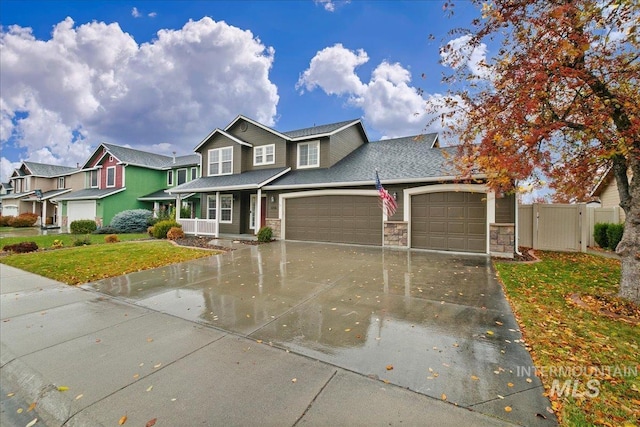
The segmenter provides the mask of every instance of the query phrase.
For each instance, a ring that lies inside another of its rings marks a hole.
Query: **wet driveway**
[[[267,245],[245,246],[225,254],[91,283],[85,287],[146,307],[254,339],[265,345],[272,345],[471,409],[525,425],[550,425],[552,421],[539,379],[528,375],[533,362],[525,348],[517,325],[487,257],[454,255],[367,247],[296,242],[275,242]]]

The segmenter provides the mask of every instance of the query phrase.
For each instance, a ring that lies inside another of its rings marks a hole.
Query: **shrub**
[[[8,223],[9,226],[14,227],[30,227],[34,226],[38,218],[38,215],[33,213],[23,213],[15,217],[13,217]]]
[[[86,234],[94,232],[97,228],[96,221],[87,219],[88,220],[76,220],[71,222],[70,226],[70,230],[72,234]]]
[[[596,223],[594,226],[594,239],[597,245],[602,248],[608,248],[607,229],[610,223]]]
[[[191,207],[189,206],[185,206],[180,209],[180,218],[191,218],[192,213],[191,211]]]
[[[614,250],[615,250],[622,237],[624,230],[624,224],[609,224],[607,230],[607,234],[608,248]]]
[[[27,242],[22,242],[10,245],[6,245],[3,247],[3,251],[7,251],[17,253],[26,253],[36,251],[39,249],[36,243],[32,241]]]
[[[110,226],[121,233],[138,233],[143,232],[147,229],[150,220],[153,214],[152,211],[144,209],[135,209],[123,211],[115,215],[111,222]]]
[[[149,236],[153,237],[154,235],[154,226],[149,226],[147,229],[147,234],[148,232]]]
[[[263,226],[263,228],[262,226],[258,232],[257,237],[257,238],[259,242],[270,242],[272,239],[273,232],[271,228],[267,226]]]
[[[118,232],[118,230],[113,227],[109,226],[104,226],[106,227],[100,227],[95,230],[92,234],[117,234]]]
[[[10,222],[16,217],[12,216],[4,216],[0,215],[0,226],[5,227],[9,226]]]
[[[55,239],[51,246],[52,249],[59,249],[63,247],[64,245],[63,241],[58,239]]]
[[[169,240],[173,240],[180,239],[185,237],[185,234],[181,227],[171,227],[167,233],[167,235],[166,235]]]
[[[115,234],[109,234],[111,235],[106,235],[104,239],[105,241],[105,243],[115,243],[119,242],[119,239],[117,235]]]
[[[74,238],[73,245],[76,246],[84,246],[89,245],[91,244],[91,240],[89,236],[82,236],[84,237],[79,237],[75,239]]]
[[[166,238],[169,230],[173,227],[177,227],[181,228],[181,225],[174,220],[164,220],[156,223],[153,227],[153,237],[160,239]]]

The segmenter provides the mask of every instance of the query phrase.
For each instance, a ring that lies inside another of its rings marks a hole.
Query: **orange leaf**
[[[31,403],[27,410],[27,412],[29,412],[36,408],[36,402],[32,402],[34,403]]]
[[[393,370],[393,365],[387,365],[386,368],[386,370]]]
[[[155,425],[157,420],[157,418],[154,418],[150,420],[146,423],[145,427],[151,427]]]
[[[442,401],[443,400],[447,400],[447,398],[446,394],[443,393],[441,396]]]
[[[512,410],[513,409],[509,406],[507,406],[504,408],[505,412],[511,412]]]
[[[125,424],[127,420],[127,416],[125,415],[121,417],[118,423],[120,425],[121,425]]]

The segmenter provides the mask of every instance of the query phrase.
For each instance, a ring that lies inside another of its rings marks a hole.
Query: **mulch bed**
[[[514,254],[514,258],[510,259],[511,258],[495,258],[501,262],[535,262],[540,260],[534,255],[533,249],[525,247],[519,247],[520,254]]]

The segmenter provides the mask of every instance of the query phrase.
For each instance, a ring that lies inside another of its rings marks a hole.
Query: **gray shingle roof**
[[[262,184],[271,180],[288,170],[290,168],[275,168],[271,169],[256,170],[239,174],[216,176],[203,177],[167,190],[173,193],[182,193],[199,192],[216,191],[236,189],[252,189],[257,188]]]
[[[332,167],[324,169],[305,169],[292,171],[269,184],[265,188],[278,188],[329,185],[360,185],[367,182],[374,183],[375,171],[378,170],[382,183],[389,182],[405,182],[436,179],[440,177],[452,177],[458,174],[454,161],[458,147],[430,148],[436,134],[427,134],[417,140],[415,136],[372,142],[363,145]]]
[[[188,155],[182,156],[177,156],[174,164],[172,157],[170,160],[165,166],[166,169],[176,168],[177,167],[192,166],[196,166],[200,164],[200,156],[196,154],[192,154]]]
[[[138,200],[145,201],[149,201],[170,200],[176,200],[176,196],[171,194],[169,194],[163,189],[157,191],[138,198]],[[185,198],[184,194],[183,196],[183,200]]]
[[[316,126],[295,130],[285,132],[281,132],[285,135],[291,138],[298,138],[324,134],[330,133],[347,125],[355,122],[359,119],[357,119],[334,123]]]
[[[32,175],[44,177],[54,177],[66,175],[69,175],[79,170],[78,168],[65,166],[45,164],[27,161],[24,161],[23,164],[31,171]]]
[[[125,190],[125,188],[121,188],[117,189],[109,188],[111,189],[84,189],[65,194],[59,197],[55,197],[54,200],[58,201],[69,200],[93,200],[100,199]]]
[[[35,201],[44,200],[55,199],[57,195],[58,196],[67,193],[71,191],[70,189],[58,189],[54,190],[50,190],[43,193],[42,192],[42,196],[40,199],[34,195],[30,196],[22,201]]]
[[[110,154],[117,158],[121,162],[139,166],[149,167],[155,169],[162,169],[168,162],[173,161],[171,157],[139,150],[106,143],[101,144],[106,147]]]

